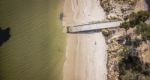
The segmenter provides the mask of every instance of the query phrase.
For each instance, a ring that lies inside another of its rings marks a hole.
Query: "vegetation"
[[[140,35],[141,35],[143,40],[150,40],[150,25],[149,25],[145,23],[140,23],[142,24],[138,25],[135,32]]]
[[[119,19],[120,20],[121,19],[122,20],[124,16],[125,18],[128,14],[132,13],[131,12],[134,8],[136,4],[136,2],[139,0],[100,0],[101,2],[100,1],[101,5],[105,11],[107,15],[111,16],[106,18],[111,20],[114,19]],[[109,14],[117,14],[114,16]]]
[[[150,74],[150,64],[146,63],[145,64],[141,61],[139,57],[131,55],[131,53],[127,55],[127,57],[122,59],[119,63],[119,75],[120,73],[119,79],[122,80],[150,80],[150,76],[149,78]]]
[[[115,33],[115,31],[110,29],[102,29],[102,32],[104,36],[108,38],[109,37],[113,34]]]
[[[136,3],[137,0],[113,0],[118,2],[121,3],[129,2],[129,4],[132,4]]]
[[[139,53],[140,53],[137,48],[142,42],[144,40],[150,40],[150,25],[146,23],[145,23],[150,17],[150,13],[147,11],[141,11],[139,12],[130,14],[129,16],[124,19],[125,21],[126,22],[122,23],[120,27],[125,29],[127,31],[131,28],[135,28],[135,32],[134,34],[143,36],[142,37],[141,39],[137,38],[132,38],[131,39],[132,35],[128,35],[124,37],[124,40],[126,40],[125,44],[122,45],[124,45],[124,49],[123,51],[119,53],[121,58],[118,64],[119,66],[119,75],[120,73],[119,78],[121,80],[150,80],[150,64],[148,63],[146,63],[142,62],[142,61],[139,57]]]
[[[120,27],[125,29],[127,32],[128,29],[136,27],[136,28],[135,32],[139,34],[140,35],[142,35],[142,38],[145,39],[150,39],[150,25],[144,22],[147,21],[150,17],[150,12],[148,11],[140,11],[136,13],[134,13],[134,12],[128,16],[128,17],[124,19],[125,21],[126,22],[122,23]]]
[[[129,29],[131,27],[132,28],[136,26],[142,24],[140,23],[144,23],[147,19],[148,20],[150,16],[150,12],[148,11],[140,11],[136,13],[134,13],[134,12],[130,14],[130,15],[123,19],[126,21],[123,23],[122,22],[121,28]]]

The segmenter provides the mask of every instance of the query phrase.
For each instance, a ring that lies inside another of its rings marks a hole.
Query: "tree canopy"
[[[127,16],[127,18],[123,19],[126,21],[120,25],[120,28],[124,28],[126,30],[130,29],[128,28],[132,28],[136,27],[136,30],[135,30],[137,34],[141,34],[143,39],[150,39],[150,24],[145,23],[149,18],[150,20],[150,12],[148,11],[140,11],[136,13],[134,12]]]

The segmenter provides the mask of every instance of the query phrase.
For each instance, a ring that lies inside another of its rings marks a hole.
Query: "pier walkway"
[[[85,24],[81,25],[71,26],[67,27],[67,32],[82,32],[87,31],[98,30],[106,28],[113,28],[121,26],[119,25],[124,21],[107,21],[105,22],[100,22]]]

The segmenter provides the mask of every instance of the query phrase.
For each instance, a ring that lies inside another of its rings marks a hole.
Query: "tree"
[[[120,28],[124,28],[126,31],[130,28],[130,24],[127,22],[125,22],[121,24]]]
[[[134,31],[138,34],[142,34],[141,35],[144,40],[150,40],[150,25],[145,23],[142,23],[136,27],[136,31]]]
[[[150,12],[148,11],[140,11],[136,13],[134,12],[127,16],[127,18],[126,18],[124,23],[122,23],[120,27],[123,28],[127,29],[131,27],[132,28],[138,25],[140,25],[141,21],[143,23],[144,22],[150,18]]]
[[[145,23],[145,21],[147,21],[150,17],[150,12],[148,11],[140,11],[136,13],[134,12],[132,13],[128,16],[127,17],[125,20],[125,22],[120,25],[120,28],[124,28],[126,31],[126,33],[128,29],[131,28],[136,27],[136,30],[135,30],[137,34],[141,35],[139,34],[141,34],[143,39],[144,39],[148,40],[146,39],[150,40],[150,25]]]

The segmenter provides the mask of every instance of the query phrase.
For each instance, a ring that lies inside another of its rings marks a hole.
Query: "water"
[[[11,36],[9,40],[1,47],[0,48],[0,80],[58,80],[62,79],[62,68],[64,60],[65,36],[63,32],[62,34],[62,28],[57,16],[58,16],[60,0],[0,0],[0,26],[6,26],[10,27],[11,31]]]

